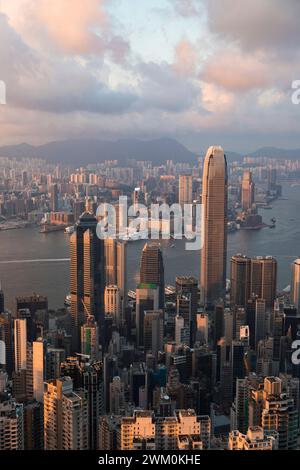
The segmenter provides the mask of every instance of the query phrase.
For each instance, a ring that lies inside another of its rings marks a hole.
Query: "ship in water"
[[[75,229],[75,228],[74,226],[70,226],[65,228],[65,233],[69,234],[70,235],[74,233]]]
[[[64,304],[66,307],[70,307],[71,305],[71,294],[67,294],[69,295],[66,295],[64,302]]]

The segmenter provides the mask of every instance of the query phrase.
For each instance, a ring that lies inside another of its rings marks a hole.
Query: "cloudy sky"
[[[267,145],[291,148],[300,146],[300,105],[292,105],[292,80],[300,79],[300,0],[168,0],[0,0],[0,80],[5,81],[7,89],[7,104],[0,107],[0,144],[25,142],[34,143],[86,136],[109,139],[136,137],[144,139],[166,136],[176,138],[193,150],[204,149],[210,144],[222,144],[226,149],[246,152]]]

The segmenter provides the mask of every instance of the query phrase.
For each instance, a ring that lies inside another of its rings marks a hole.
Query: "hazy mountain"
[[[158,163],[171,159],[177,162],[189,162],[196,161],[196,156],[180,143],[172,139],[160,139],[145,141],[133,139],[121,140],[113,142],[94,139],[75,139],[48,143],[40,146],[33,146],[26,144],[15,145],[0,147],[0,156],[13,157],[17,158],[28,157],[40,158],[45,159],[50,162],[60,162],[77,165],[81,164],[101,162],[105,160],[118,160],[125,163],[126,159],[143,160],[149,160]]]
[[[52,142],[38,146],[34,146],[24,143],[17,145],[4,146],[0,147],[0,156],[19,158],[26,157],[41,158],[54,163],[60,162],[77,166],[89,163],[96,163],[111,159],[126,163],[126,159],[143,160],[149,160],[155,163],[160,163],[170,159],[176,162],[196,162],[197,155],[189,150],[183,145],[174,139],[162,138],[161,139],[149,140],[128,139],[113,141],[108,141],[93,139],[77,139]],[[300,149],[281,149],[270,147],[266,147],[244,155],[256,157],[280,158],[293,159],[300,159]],[[225,151],[229,160],[239,160],[243,156],[235,152]],[[204,151],[200,149],[198,155],[204,155]]]

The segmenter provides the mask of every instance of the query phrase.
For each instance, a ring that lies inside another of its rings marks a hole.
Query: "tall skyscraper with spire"
[[[202,242],[200,282],[202,302],[207,305],[213,305],[220,297],[224,296],[226,284],[226,262],[227,240],[227,189],[228,183],[226,158],[222,147],[211,146],[208,150],[205,158],[204,165],[202,187]]]
[[[97,222],[96,218],[89,212],[85,212],[80,217],[76,227],[75,231],[70,238],[71,260],[71,306],[73,351],[78,353],[80,346],[80,328],[88,318],[93,317],[98,322],[100,333],[103,331],[104,313],[103,314],[105,277],[104,270],[104,241],[99,239],[96,232]]]

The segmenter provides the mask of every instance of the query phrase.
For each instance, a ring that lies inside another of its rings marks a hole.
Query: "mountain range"
[[[39,146],[35,146],[24,143],[17,145],[9,145],[0,147],[0,157],[19,158],[27,157],[44,159],[52,163],[62,163],[75,166],[82,165],[89,163],[98,163],[108,160],[117,160],[121,163],[125,164],[129,159],[140,160],[149,160],[156,164],[171,160],[175,162],[195,162],[198,155],[204,155],[205,151],[200,150],[197,155],[189,150],[175,139],[161,138],[162,139],[149,140],[127,139],[112,141],[93,139],[76,139],[50,142]],[[253,152],[242,155],[234,152],[226,151],[225,152],[229,160],[237,160],[241,159],[245,156],[255,157],[280,158],[295,160],[300,158],[300,149],[281,149],[273,147],[264,147]]]

